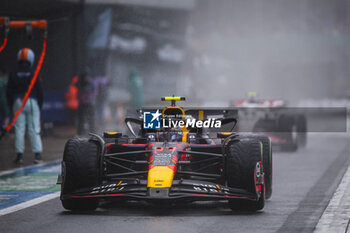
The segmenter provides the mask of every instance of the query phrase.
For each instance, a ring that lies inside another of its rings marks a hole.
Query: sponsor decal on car
[[[180,128],[184,127],[189,128],[189,127],[194,128],[220,128],[221,126],[221,122],[220,120],[212,119],[201,120],[191,119],[188,118],[184,120],[173,120],[170,118],[168,119],[163,119],[163,128],[175,128],[180,127]]]
[[[160,127],[160,118],[161,114],[158,109],[156,112],[144,112],[143,115],[143,127],[146,129],[159,129]]]
[[[147,111],[143,113],[143,127],[146,129],[160,129],[162,124],[163,129],[164,128],[184,128],[182,127],[191,128],[220,128],[221,126],[221,121],[213,118],[209,118],[205,120],[198,120],[188,115],[186,116],[178,115],[180,116],[174,115],[164,115],[161,119],[161,114],[159,110],[156,111]]]

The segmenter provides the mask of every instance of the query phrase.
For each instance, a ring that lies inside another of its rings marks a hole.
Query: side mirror
[[[221,120],[222,125],[228,124],[229,123],[233,123],[233,125],[231,130],[232,132],[235,127],[237,123],[237,119],[233,117],[229,117],[220,119],[218,120]]]
[[[133,128],[131,123],[134,123],[140,125],[141,128],[142,124],[142,120],[134,118],[131,118],[127,117],[126,119],[125,117],[125,122],[129,130],[135,138],[136,136],[137,138],[137,135],[134,130],[134,128]]]

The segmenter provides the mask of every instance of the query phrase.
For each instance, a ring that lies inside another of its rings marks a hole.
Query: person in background
[[[8,106],[6,95],[6,91],[8,80],[8,75],[6,70],[5,69],[1,69],[0,72],[0,127],[5,127],[9,124],[10,110]]]
[[[93,132],[94,132],[95,128],[94,114],[94,109],[95,107],[97,90],[94,81],[93,83],[87,72],[83,72],[79,77],[78,85],[78,98],[79,102],[78,113],[78,135],[84,135],[85,133],[85,123],[87,120],[88,126],[88,131]]]
[[[97,90],[96,109],[96,117],[97,123],[99,127],[104,127],[105,119],[105,114],[104,116],[105,111],[106,101],[107,100],[108,86],[109,81],[107,77],[105,76],[98,76],[94,79]]]
[[[32,150],[34,154],[34,163],[41,163],[42,159],[41,155],[42,151],[42,143],[40,133],[40,112],[43,102],[43,89],[41,80],[39,76],[25,105],[14,126],[15,128],[15,145],[17,156],[14,163],[23,163],[23,155],[25,148],[25,138],[26,126],[28,129],[28,134],[30,139]],[[25,95],[29,87],[32,78],[34,74],[32,67],[34,62],[34,54],[32,50],[28,48],[23,48],[18,53],[18,66],[16,70],[10,74],[6,91],[8,104],[11,110],[12,109],[14,114],[19,110]]]
[[[65,105],[69,112],[69,122],[71,122],[75,127],[76,125],[76,117],[79,104],[78,95],[78,89],[77,85],[79,78],[77,74],[76,76],[74,76],[65,95],[66,103]]]
[[[138,109],[142,107],[144,103],[143,86],[143,82],[141,77],[139,76],[136,68],[132,68],[129,77],[129,91],[131,98],[131,107],[134,108]]]

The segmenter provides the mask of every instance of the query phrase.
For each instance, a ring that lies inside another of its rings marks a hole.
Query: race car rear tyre
[[[71,193],[80,188],[95,186],[99,184],[99,162],[100,158],[99,153],[100,149],[98,144],[96,142],[85,139],[77,138],[73,138],[68,140],[65,146],[62,164],[62,180],[61,191],[62,195]],[[98,205],[98,199],[68,199],[66,200],[61,200],[64,208],[68,210],[77,211],[82,211],[95,210]]]
[[[296,130],[298,134],[298,142],[299,146],[304,147],[306,146],[307,140],[307,124],[306,117],[303,115],[298,115],[296,121]]]
[[[255,175],[257,164],[259,163],[261,164],[263,160],[262,143],[258,140],[254,138],[247,136],[249,137],[241,137],[235,140],[228,145],[226,149],[227,159],[226,165],[226,169],[227,183],[229,187],[236,188],[244,189],[251,193],[257,193],[256,179]],[[229,205],[232,210],[245,211],[255,211],[263,209],[265,202],[265,190],[263,186],[259,199],[257,201],[241,199],[233,199],[229,200]]]
[[[291,115],[281,114],[278,120],[278,131],[282,132],[278,135],[278,136],[288,141],[279,147],[283,150],[293,152],[297,151],[298,147],[297,133],[296,126],[296,120],[294,116],[295,115]]]
[[[260,119],[254,124],[252,132],[275,132],[276,130],[276,121],[272,119]]]

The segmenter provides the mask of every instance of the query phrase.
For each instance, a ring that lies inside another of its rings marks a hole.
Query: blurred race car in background
[[[293,108],[287,108],[286,102],[282,100],[266,100],[256,99],[256,93],[252,92],[248,93],[249,98],[245,100],[235,100],[232,106],[237,107],[239,121],[236,130],[240,132],[259,132],[269,136],[275,149],[286,151],[295,151],[301,147],[305,147],[307,142],[307,122],[306,117],[302,114],[293,112]]]
[[[58,180],[61,185],[61,200],[64,208],[72,211],[93,210],[97,208],[100,199],[113,198],[121,200],[137,199],[155,203],[167,203],[208,200],[228,200],[229,206],[234,210],[255,211],[263,209],[266,199],[271,197],[272,191],[272,150],[270,138],[262,134],[233,133],[232,131],[237,122],[236,117],[237,112],[234,108],[218,109],[185,109],[176,105],[176,101],[185,100],[185,97],[163,97],[162,101],[171,101],[171,105],[161,109],[148,109],[136,110],[136,117],[126,117],[125,122],[132,135],[123,135],[118,132],[107,132],[102,136],[95,134],[90,134],[90,138],[74,138],[67,141],[64,151],[62,165],[62,172]],[[205,125],[213,126],[215,124],[231,128],[229,132],[210,133],[211,128],[201,127]]]

